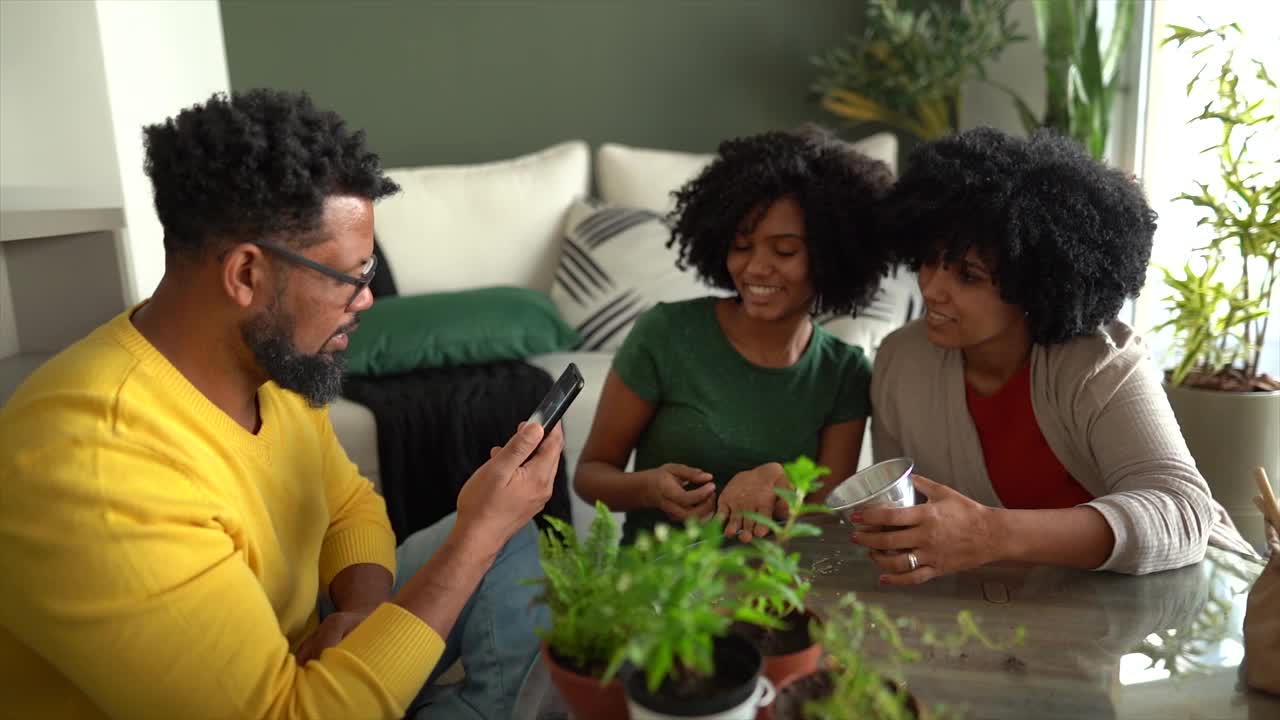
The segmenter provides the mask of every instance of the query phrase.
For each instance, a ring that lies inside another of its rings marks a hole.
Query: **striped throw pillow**
[[[708,295],[728,296],[733,294],[701,283],[693,270],[680,271],[676,266],[677,250],[665,247],[671,231],[659,214],[646,210],[577,200],[568,212],[562,250],[550,295],[562,318],[582,336],[580,350],[609,351],[618,349],[637,317],[658,302],[675,302]],[[901,267],[882,280],[880,292],[874,302],[856,315],[823,314],[814,319],[838,338],[874,354],[884,336],[923,313],[915,274]]]
[[[577,200],[568,212],[561,256],[551,290],[551,298],[564,320],[582,336],[581,350],[602,351],[616,350],[639,315],[658,302],[673,302],[714,294],[726,294],[700,282],[693,270],[681,271],[676,266],[677,250],[665,247],[671,231],[659,214],[647,210]]]

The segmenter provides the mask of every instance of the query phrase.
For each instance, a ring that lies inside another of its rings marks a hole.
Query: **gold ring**
[[[907,558],[909,562],[911,571],[915,570],[919,567],[919,563],[918,558],[914,551],[912,551],[907,553]]]

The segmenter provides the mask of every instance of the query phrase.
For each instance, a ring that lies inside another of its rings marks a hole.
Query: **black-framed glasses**
[[[349,309],[364,289],[368,287],[377,269],[377,256],[373,255],[368,259],[358,275],[351,275],[313,260],[280,245],[267,241],[253,241],[254,244],[291,262],[316,271],[340,282],[355,286],[354,291],[344,306]]]

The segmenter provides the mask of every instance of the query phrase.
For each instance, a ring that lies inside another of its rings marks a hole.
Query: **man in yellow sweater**
[[[543,428],[527,423],[470,478],[457,499],[457,514],[410,538],[397,550],[382,501],[339,447],[324,406],[338,394],[348,336],[372,301],[373,202],[397,190],[358,133],[302,96],[269,91],[216,96],[146,131],[146,163],[165,236],[166,273],[150,300],[120,315],[44,365],[16,393],[0,413],[0,714],[23,718],[297,718],[506,717],[536,648],[526,578],[539,575],[532,519],[549,498],[563,441],[557,428],[538,449]],[[416,715],[420,689],[460,655],[468,675],[463,686]]]

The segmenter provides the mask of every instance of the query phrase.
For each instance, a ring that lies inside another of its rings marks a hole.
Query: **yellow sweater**
[[[375,562],[394,571],[394,541],[382,501],[337,443],[326,411],[313,410],[299,397],[268,383],[258,394],[262,424],[257,436],[246,431],[195,389],[134,327],[125,312],[46,364],[21,387],[0,412],[0,680],[0,714],[22,718],[309,718],[400,718],[441,655],[444,642],[429,626],[396,605],[384,604],[337,646],[300,668],[290,650],[314,628],[317,592],[351,563]]]

